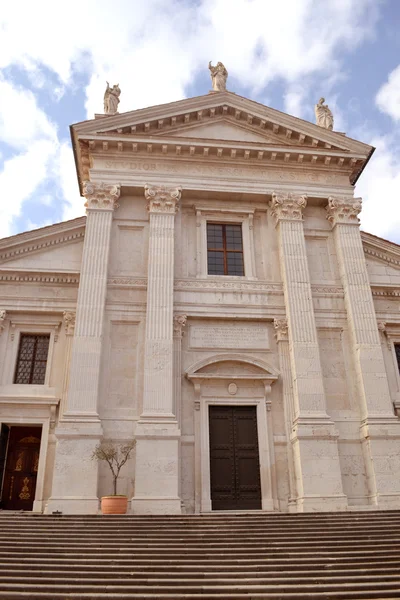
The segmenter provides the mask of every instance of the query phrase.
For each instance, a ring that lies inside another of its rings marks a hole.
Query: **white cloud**
[[[49,167],[49,162],[53,160],[54,156],[57,151],[57,143],[47,140],[40,140],[32,142],[28,150],[9,160],[5,161],[3,170],[0,173],[0,187],[2,200],[0,204],[0,237],[6,237],[11,234],[11,226],[13,218],[21,213],[21,209],[23,202],[31,196],[42,182],[46,179]]]
[[[305,82],[318,77],[326,88],[342,76],[340,57],[372,34],[378,10],[376,0],[337,0],[323,3],[318,0],[201,0],[195,3],[181,0],[115,0],[113,4],[106,0],[70,1],[54,10],[54,1],[38,0],[34,3],[25,3],[23,20],[19,3],[5,3],[0,16],[0,69],[16,65],[26,70],[34,88],[42,86],[48,91],[50,83],[42,78],[48,69],[57,83],[53,84],[52,99],[55,103],[68,88],[77,85],[72,74],[83,71],[90,78],[85,93],[88,119],[102,110],[105,81],[119,83],[122,90],[120,112],[184,98],[186,88],[201,71],[208,78],[207,64],[209,60],[225,62],[230,74],[228,89],[247,87],[249,96],[262,90],[273,80],[282,80],[286,89],[286,108],[293,114],[312,119],[313,105],[305,107],[308,91]],[[33,142],[48,140],[55,146],[53,161],[43,161],[47,169],[41,170],[43,178],[53,175],[55,189],[61,188],[66,200],[64,219],[83,214],[83,202],[79,196],[72,154],[69,146],[58,144],[55,127],[39,108],[32,92],[20,90],[3,79],[0,83],[0,138],[20,151],[26,162],[30,156],[33,163],[27,167],[28,173],[36,162],[29,149]],[[209,82],[204,88],[204,94],[210,90]],[[30,196],[27,189],[23,197]]]
[[[388,137],[373,138],[369,143],[377,148],[375,152],[357,184],[355,194],[363,198],[363,209],[361,215],[361,225],[363,230],[396,242],[400,244],[400,148],[396,141]]]
[[[38,107],[35,96],[31,91],[21,87],[14,86],[11,82],[7,81],[0,75],[0,96],[1,100],[0,109],[0,140],[15,149],[22,150],[28,149],[32,141],[38,139],[47,139],[55,141],[57,138],[57,132],[56,127],[50,120],[46,114]]]
[[[387,114],[395,120],[400,120],[400,65],[392,71],[388,76],[388,80],[379,90],[376,97],[376,103],[378,107],[382,112]]]

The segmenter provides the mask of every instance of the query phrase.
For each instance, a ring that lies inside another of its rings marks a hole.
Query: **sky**
[[[355,195],[363,198],[362,229],[400,244],[400,0],[145,0],[72,0],[62,3],[47,0],[3,2],[0,11],[0,238],[83,215],[85,203],[79,194],[69,135],[69,124],[93,118],[95,113],[102,113],[105,82],[119,83],[121,90],[119,113],[208,93],[211,87],[207,61],[222,61],[229,71],[228,90],[314,123],[314,105],[323,95],[334,114],[336,130],[376,147],[376,151],[356,186]]]

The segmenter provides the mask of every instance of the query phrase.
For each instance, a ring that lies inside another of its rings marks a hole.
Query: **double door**
[[[213,510],[238,510],[261,509],[261,488],[256,406],[209,406],[210,456],[211,500]]]

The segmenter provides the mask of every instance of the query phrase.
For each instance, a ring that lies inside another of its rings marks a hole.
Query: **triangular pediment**
[[[377,278],[388,277],[388,284],[391,277],[400,278],[400,245],[385,239],[365,232],[361,232],[363,247],[370,277],[372,281]]]
[[[80,186],[84,180],[90,179],[90,168],[95,154],[125,156],[179,157],[178,160],[197,159],[242,161],[256,161],[257,165],[302,165],[302,169],[340,171],[354,184],[373,151],[373,147],[349,138],[342,133],[334,132],[229,92],[217,92],[171,103],[114,115],[96,115],[95,119],[73,125],[71,129]]]
[[[76,219],[59,223],[6,238],[0,240],[0,270],[12,271],[13,269],[31,271],[55,271],[59,272],[66,271],[79,272],[84,240],[86,217]]]
[[[232,132],[228,134],[227,121],[236,123],[232,127],[250,132],[262,137],[253,140],[260,142],[267,140],[279,141],[286,145],[298,145],[315,148],[339,150],[368,155],[372,148],[368,145],[349,138],[343,134],[325,129],[314,124],[281,112],[230,92],[219,92],[166,104],[109,116],[99,114],[96,119],[76,124],[72,128],[78,139],[87,139],[91,136],[126,136],[131,137],[179,135],[178,130],[183,131],[183,137],[188,137],[190,128],[197,132],[194,137],[200,137],[201,127],[208,136],[217,120],[223,119],[227,135],[237,135]],[[216,139],[212,135],[210,139]]]
[[[248,126],[240,125],[234,122],[222,119],[218,119],[204,123],[188,126],[182,126],[172,131],[160,133],[159,137],[167,136],[182,138],[210,140],[236,141],[277,145],[282,144],[282,140],[278,137],[261,131],[256,131]]]

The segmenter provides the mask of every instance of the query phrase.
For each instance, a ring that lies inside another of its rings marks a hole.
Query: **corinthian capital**
[[[281,220],[302,220],[303,216],[303,211],[307,204],[307,195],[294,194],[290,193],[278,193],[272,192],[272,199],[270,203],[272,214],[276,219],[277,222]]]
[[[66,335],[73,336],[74,334],[76,318],[76,313],[71,311],[64,311],[63,313],[64,325],[66,333]]]
[[[358,225],[360,221],[357,215],[361,212],[362,206],[362,202],[361,198],[343,198],[330,196],[328,199],[328,206],[326,207],[327,213],[327,219],[331,222],[332,226],[336,225],[337,223],[352,224]]]
[[[85,207],[89,210],[91,209],[100,210],[113,210],[119,206],[117,202],[120,195],[120,185],[116,184],[107,184],[103,182],[95,183],[86,180],[83,185],[83,193],[86,199]]]
[[[278,342],[283,341],[287,341],[288,339],[288,322],[286,318],[282,318],[284,319],[274,319],[274,322],[275,336]]]
[[[147,201],[147,208],[149,212],[155,213],[174,214],[178,211],[182,188],[180,186],[176,187],[154,186],[145,184],[145,197]]]
[[[177,338],[181,339],[183,335],[183,330],[186,324],[187,320],[187,315],[181,314],[177,315],[175,315],[173,321],[173,334],[175,338]]]

